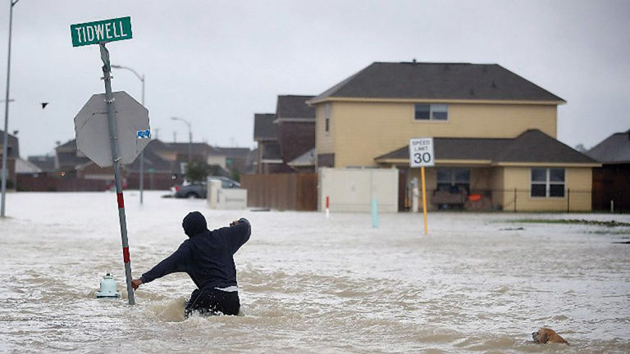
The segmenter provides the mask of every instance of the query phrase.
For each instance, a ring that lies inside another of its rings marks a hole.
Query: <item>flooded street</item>
[[[630,222],[630,215],[580,214],[499,214],[429,213],[429,234],[424,236],[422,214],[381,214],[379,228],[373,228],[370,214],[333,214],[327,219],[323,213],[292,212],[210,211],[203,200],[162,199],[165,192],[145,192],[142,206],[137,191],[127,191],[125,197],[132,272],[136,278],[174,251],[185,238],[180,221],[189,211],[199,210],[206,216],[210,229],[221,227],[242,216],[252,221],[252,238],[235,254],[243,316],[183,319],[183,305],[195,286],[186,274],[173,274],[142,286],[135,294],[136,306],[127,304],[116,196],[112,193],[11,193],[7,195],[7,219],[0,220],[0,352],[165,353],[169,352],[198,353],[488,353],[630,353],[630,244],[630,227],[567,223],[525,223],[515,219],[579,219]],[[110,271],[114,276],[124,299],[95,299],[101,277]],[[539,345],[532,342],[531,333],[544,326],[552,328],[571,343],[570,347],[557,344]]]

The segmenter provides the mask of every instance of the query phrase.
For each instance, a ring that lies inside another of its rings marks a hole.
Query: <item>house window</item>
[[[325,132],[329,132],[330,130],[330,104],[326,104],[325,107]]]
[[[418,120],[448,121],[448,105],[444,104],[415,104],[415,114],[414,119]]]
[[[561,168],[531,168],[531,197],[565,197],[565,170]]]
[[[448,191],[452,193],[458,193],[461,191],[466,191],[468,194],[470,187],[470,168],[439,168],[437,172],[437,189],[440,190]]]

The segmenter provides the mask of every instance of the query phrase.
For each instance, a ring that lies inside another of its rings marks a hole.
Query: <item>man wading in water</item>
[[[211,315],[223,314],[228,315],[237,315],[240,307],[236,276],[236,271],[233,256],[243,244],[248,241],[251,233],[251,227],[249,221],[244,218],[232,222],[229,227],[225,227],[211,231],[207,229],[206,219],[200,212],[196,211],[188,214],[183,220],[182,226],[189,239],[184,241],[174,253],[163,260],[139,278],[132,281],[132,286],[135,291],[141,285],[175,272],[186,272],[196,285],[197,289],[193,291],[185,309],[186,318],[194,311],[202,314]]]

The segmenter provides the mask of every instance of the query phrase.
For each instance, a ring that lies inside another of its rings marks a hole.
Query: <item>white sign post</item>
[[[426,195],[425,166],[430,167],[434,166],[434,159],[433,138],[419,138],[415,139],[410,139],[409,147],[410,157],[410,167],[421,167],[422,195],[424,222],[424,229],[425,235],[428,234],[427,214]]]

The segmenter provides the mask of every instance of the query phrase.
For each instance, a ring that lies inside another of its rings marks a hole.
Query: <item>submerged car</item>
[[[177,185],[171,188],[174,198],[207,198],[207,182],[185,182],[181,185]],[[227,189],[230,188],[240,188],[240,184],[233,180],[226,177],[212,176],[208,177],[208,181],[217,180],[221,181],[221,188]]]
[[[177,185],[172,187],[171,189],[175,198],[206,198],[206,187],[205,183],[198,182],[188,183],[186,182],[181,185]]]

